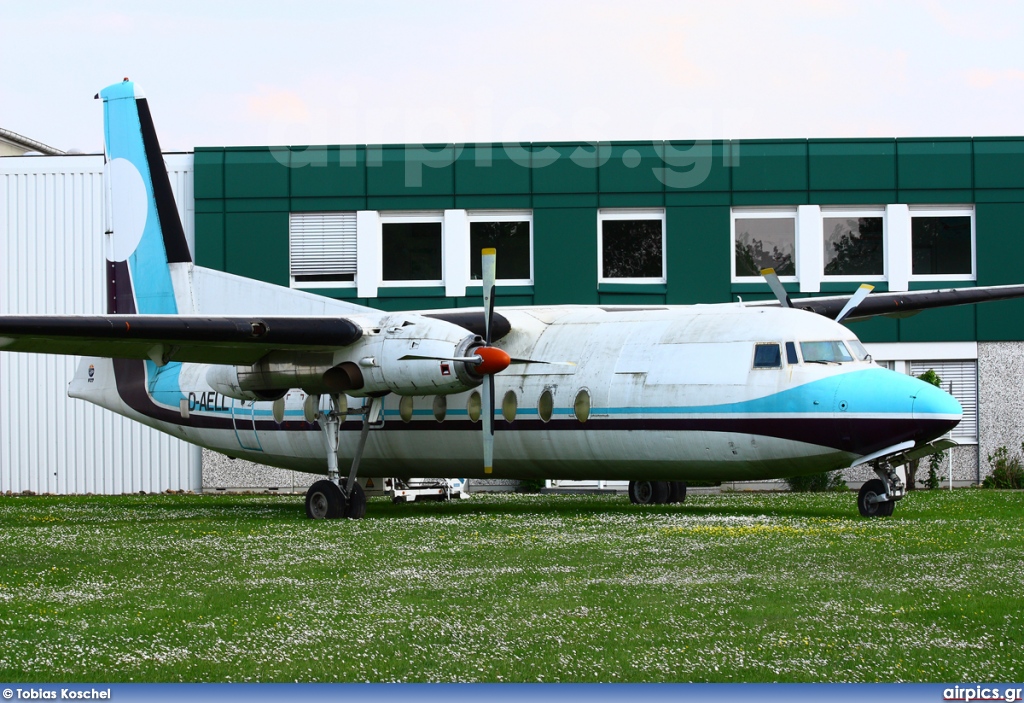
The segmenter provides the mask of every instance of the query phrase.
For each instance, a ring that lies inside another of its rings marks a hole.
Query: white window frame
[[[977,281],[976,217],[974,205],[909,205],[910,219],[911,217],[908,247],[910,252],[909,267],[909,281]],[[918,217],[950,217],[970,217],[971,255],[971,274],[913,274],[913,218]]]
[[[358,255],[358,236],[357,217],[355,211],[327,211],[323,212],[289,212],[289,234],[288,238],[289,252],[289,284],[291,288],[300,289],[349,289],[356,288],[359,276]],[[349,281],[344,280],[298,281],[292,271],[292,265],[294,250],[293,223],[304,218],[321,217],[329,217],[332,216],[352,216],[352,245],[355,249],[355,255],[353,261],[353,280]]]
[[[822,242],[822,255],[819,264],[823,283],[828,282],[854,282],[887,281],[890,268],[888,245],[889,241],[888,221],[885,206],[877,206],[841,207],[821,207],[821,224],[817,235]],[[824,219],[829,218],[860,218],[862,217],[878,217],[882,219],[882,232],[883,270],[882,274],[860,275],[831,275],[824,272],[825,265],[824,234]]]
[[[792,219],[794,223],[794,248],[793,252],[794,270],[798,272],[800,249],[800,231],[796,207],[760,208],[735,208],[731,208],[730,236],[730,267],[732,283],[742,283],[763,282],[763,278],[759,276],[738,276],[736,272],[735,246],[736,240],[736,221],[742,219]],[[778,276],[781,282],[796,282],[800,280],[798,274],[783,276]]]
[[[667,235],[665,210],[661,208],[645,208],[641,209],[599,209],[597,220],[597,271],[599,284],[665,284],[667,280]],[[655,220],[660,222],[661,226],[662,262],[662,269],[660,277],[637,278],[606,278],[603,274],[603,222],[608,221],[621,221],[624,220]]]
[[[443,212],[430,211],[424,212],[402,211],[398,212],[380,212],[381,240],[380,286],[386,288],[436,287],[445,285],[445,275],[448,268],[447,263],[447,245],[445,235],[445,225]],[[406,281],[400,281],[388,280],[384,278],[383,270],[384,258],[389,254],[384,250],[383,241],[384,227],[389,224],[399,224],[401,223],[437,223],[441,225],[441,278]]]
[[[497,279],[496,283],[505,286],[534,286],[534,241],[533,214],[532,210],[472,210],[467,212],[467,219],[469,226],[467,246],[471,246],[471,230],[473,222],[527,222],[529,234],[529,262],[530,270],[528,279]],[[470,279],[466,287],[480,288],[483,281]],[[470,257],[480,256],[480,252],[470,251]]]

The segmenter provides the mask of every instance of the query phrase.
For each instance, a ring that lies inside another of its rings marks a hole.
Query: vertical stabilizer
[[[174,314],[179,312],[170,269],[171,264],[190,264],[191,258],[177,210],[147,101],[136,84],[127,80],[106,88],[97,95],[104,100],[104,117],[106,176],[110,207],[110,231],[107,236],[108,298],[108,313]]]

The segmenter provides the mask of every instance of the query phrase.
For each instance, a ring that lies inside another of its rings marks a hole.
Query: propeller
[[[783,307],[792,307],[791,301],[778,276],[773,268],[765,268],[760,271],[762,276],[768,284],[770,288]]]
[[[868,284],[862,284],[855,293],[849,300],[835,319],[836,322],[840,322],[857,308],[864,299],[875,287]]]
[[[484,374],[484,380],[482,385],[481,412],[483,435],[484,473],[489,474],[493,472],[494,424],[495,401],[494,372],[486,373],[477,366],[478,371]],[[483,349],[491,350],[491,335],[493,324],[496,271],[496,249],[486,247],[482,252],[482,286],[485,321],[485,346],[477,350],[478,354]],[[507,367],[509,358],[505,353],[505,367]]]
[[[766,268],[759,271],[780,303],[784,307],[793,307],[793,303],[773,268]],[[854,311],[875,287],[868,284],[862,284],[854,294],[848,300],[840,312],[835,318],[835,322],[840,322]]]

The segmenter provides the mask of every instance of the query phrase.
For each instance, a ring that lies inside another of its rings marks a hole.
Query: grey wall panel
[[[65,393],[77,364],[77,357],[0,353],[0,492],[100,493],[151,492],[170,490],[201,490],[201,452],[195,447],[80,400],[69,399]],[[0,314],[96,314],[105,310],[103,157],[95,156],[17,157],[0,159]],[[184,154],[166,156],[172,186],[191,246],[193,236],[192,156]]]

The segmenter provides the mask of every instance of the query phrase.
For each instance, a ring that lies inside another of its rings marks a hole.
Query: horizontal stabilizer
[[[220,364],[253,364],[271,351],[331,350],[350,345],[362,337],[362,327],[347,319],[335,317],[216,317],[161,315],[49,316],[19,316],[0,316],[0,350],[132,359],[151,359],[159,365],[172,361]]]

